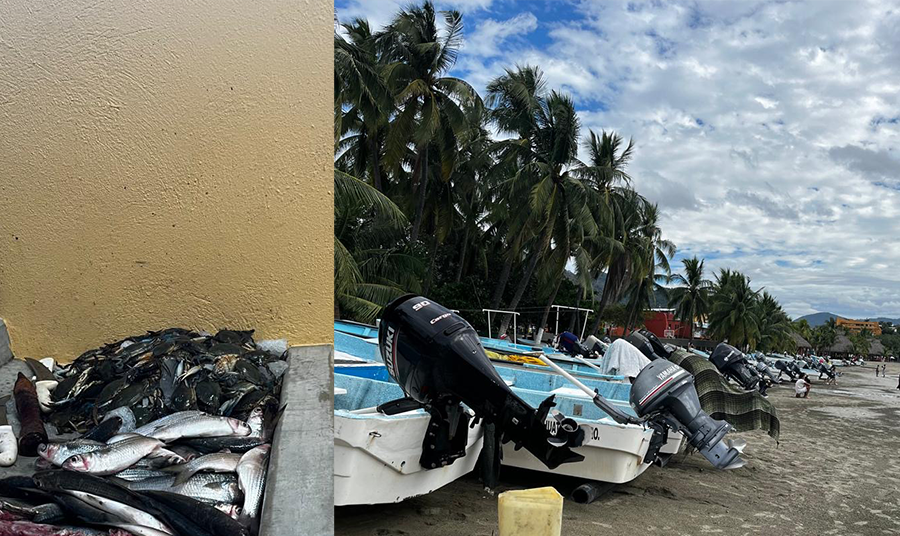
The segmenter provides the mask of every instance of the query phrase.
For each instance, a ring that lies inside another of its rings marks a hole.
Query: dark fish
[[[120,521],[118,518],[104,511],[94,507],[80,500],[68,495],[60,493],[56,495],[55,500],[61,507],[73,517],[82,521],[93,524],[106,525]]]
[[[239,523],[216,508],[182,495],[161,491],[147,491],[142,494],[149,497],[159,503],[194,520],[200,525],[207,528],[214,534],[222,536],[248,536],[249,532]]]
[[[68,399],[71,392],[78,380],[80,375],[73,375],[62,380],[52,392],[54,402],[60,402]]]
[[[218,382],[211,381],[201,381],[196,385],[195,390],[197,398],[198,407],[202,410],[211,413],[216,411],[219,407],[222,394],[222,390]]]
[[[122,417],[114,416],[113,417],[105,420],[82,437],[84,439],[102,442],[106,442],[109,438],[118,433],[123,423]]]
[[[183,371],[184,362],[174,358],[162,358],[160,361],[160,374],[159,387],[163,397],[164,404],[169,405],[176,390],[176,381]]]
[[[263,379],[259,369],[249,361],[245,359],[238,359],[233,366],[233,371],[237,373],[246,380],[258,385],[263,383]]]
[[[165,526],[160,519],[162,517],[159,511],[148,506],[143,498],[125,488],[93,475],[62,470],[50,470],[36,473],[32,478],[39,489],[51,492],[68,494],[89,504],[94,507],[120,517],[127,522],[133,522],[155,528],[161,525],[165,531]]]
[[[179,411],[196,410],[198,406],[196,394],[194,388],[186,383],[180,383],[175,390],[169,407],[174,411]]]
[[[227,449],[232,452],[243,453],[251,449],[266,443],[266,441],[259,437],[235,437],[230,436],[226,437],[195,438],[183,440],[182,442],[204,454],[221,451]]]
[[[65,516],[64,512],[58,504],[54,503],[48,503],[34,508],[34,515],[31,520],[37,523],[51,524],[62,520]]]
[[[106,407],[119,392],[126,387],[126,379],[123,377],[108,383],[99,394],[97,398],[97,405],[101,408]]]

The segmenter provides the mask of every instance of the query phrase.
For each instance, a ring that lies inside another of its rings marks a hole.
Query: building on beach
[[[877,336],[882,334],[881,325],[875,321],[866,321],[845,319],[840,317],[835,317],[835,325],[838,327],[842,327],[846,328],[852,332],[857,333],[865,329]]]

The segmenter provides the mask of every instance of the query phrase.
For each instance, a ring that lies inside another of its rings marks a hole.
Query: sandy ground
[[[769,534],[860,535],[900,534],[900,392],[897,388],[900,364],[888,364],[886,378],[876,378],[872,363],[864,367],[842,367],[838,386],[826,386],[815,380],[810,399],[794,399],[791,385],[775,386],[769,394],[778,409],[782,424],[780,445],[760,431],[733,435],[747,440],[746,467],[733,471],[715,471],[699,454],[675,457],[666,468],[652,467],[630,484],[618,486],[589,506],[565,500],[562,533],[567,536],[608,534],[725,535]],[[336,508],[336,536],[489,536],[498,534],[496,496],[488,495],[473,474],[426,496],[391,505]],[[552,485],[567,497],[578,481],[524,470],[503,469],[501,490]]]

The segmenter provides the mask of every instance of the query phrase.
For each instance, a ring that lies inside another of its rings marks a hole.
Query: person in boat
[[[811,385],[807,378],[806,374],[801,374],[800,378],[796,381],[795,386],[795,398],[807,398],[811,389]]]

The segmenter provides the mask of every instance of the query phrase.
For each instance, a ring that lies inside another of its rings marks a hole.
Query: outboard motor
[[[668,426],[683,433],[693,447],[697,448],[706,459],[719,469],[732,469],[741,467],[745,463],[738,457],[746,444],[724,440],[724,436],[733,428],[726,422],[714,419],[701,409],[699,398],[695,389],[693,376],[681,367],[665,359],[660,358],[653,361],[642,370],[633,383],[630,396],[630,404],[637,414],[650,422],[664,423]]]
[[[746,444],[743,440],[731,441],[723,438],[732,428],[727,422],[713,419],[702,409],[692,375],[681,367],[667,360],[672,352],[650,331],[640,330],[629,335],[627,341],[638,348],[652,362],[643,368],[633,381],[630,394],[630,404],[639,418],[626,414],[594,391],[593,403],[620,424],[642,424],[654,430],[650,445],[644,460],[646,464],[657,460],[659,451],[666,441],[669,429],[682,433],[694,447],[718,469],[735,469],[743,466],[745,462],[738,457]],[[563,369],[547,363],[588,394],[592,391]]]
[[[631,333],[625,340],[634,346],[643,353],[646,357],[652,361],[659,359],[666,359],[672,354],[659,339],[651,332],[647,330],[639,330]]]
[[[719,370],[725,377],[733,379],[746,390],[754,390],[760,385],[760,378],[755,369],[749,366],[747,358],[738,350],[734,347],[725,343],[720,343],[715,349],[711,355],[710,360]]]
[[[582,461],[584,457],[570,450],[583,442],[584,433],[572,419],[565,419],[561,415],[547,416],[555,403],[551,395],[536,410],[514,394],[494,368],[481,345],[477,332],[463,318],[440,305],[420,296],[408,295],[393,301],[385,310],[379,329],[379,349],[389,374],[402,388],[408,398],[393,402],[395,409],[388,407],[379,409],[398,412],[420,407],[429,411],[432,416],[421,463],[426,468],[449,464],[464,453],[468,416],[462,404],[474,411],[475,417],[493,425],[501,442],[514,441],[516,449],[524,447],[551,470],[563,463]],[[443,456],[436,459],[429,456],[431,451],[445,451]]]
[[[583,346],[588,349],[588,350],[591,355],[588,357],[593,357],[602,356],[606,350],[606,346],[596,337],[590,334],[583,342]]]
[[[782,374],[786,374],[790,380],[795,381],[799,376],[801,372],[798,366],[794,363],[789,362],[781,360],[775,360],[774,365],[777,370],[779,370],[779,380],[781,375]]]

